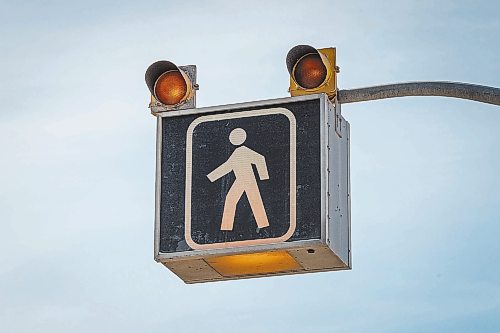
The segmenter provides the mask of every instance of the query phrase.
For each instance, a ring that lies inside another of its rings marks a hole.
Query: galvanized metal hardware
[[[340,103],[352,103],[373,100],[399,97],[414,96],[439,96],[466,99],[494,105],[500,105],[500,88],[457,82],[435,81],[428,82],[411,82],[381,85],[363,88],[343,90],[339,90],[337,95]]]
[[[344,121],[341,112],[341,105],[338,101],[336,95],[333,99],[329,99],[330,102],[327,107],[329,112],[332,113],[333,117],[334,118],[332,122],[335,129],[335,133],[341,138],[342,138],[342,122]]]

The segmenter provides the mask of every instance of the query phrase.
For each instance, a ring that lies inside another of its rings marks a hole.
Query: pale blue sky
[[[351,125],[352,221],[353,270],[195,285],[186,285],[153,259],[154,173],[155,119],[147,112],[148,91],[142,78],[149,63],[161,59],[198,66],[199,83],[198,106],[207,106],[287,96],[286,52],[295,44],[304,43],[319,47],[337,46],[341,89],[412,80],[452,80],[500,87],[500,3],[496,1],[284,1],[280,2],[194,1],[0,1],[0,227],[0,331],[5,332],[261,332],[500,332],[500,108],[475,102],[440,98],[409,98],[344,105],[342,112]]]

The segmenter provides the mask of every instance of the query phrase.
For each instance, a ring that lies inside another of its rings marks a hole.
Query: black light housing
[[[155,102],[159,103],[169,109],[177,109],[193,97],[196,89],[195,85],[183,67],[179,67],[167,60],[161,60],[150,65],[146,71],[145,76],[145,80],[148,87]]]

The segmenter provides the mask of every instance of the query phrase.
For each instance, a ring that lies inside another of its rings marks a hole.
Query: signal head
[[[319,93],[324,92],[332,99],[336,94],[335,48],[317,49],[308,45],[297,45],[288,52],[286,59],[287,68],[290,75],[290,92],[292,96]]]
[[[194,107],[194,95],[197,87],[193,82],[187,70],[191,68],[195,76],[196,66],[187,66],[177,67],[173,62],[162,60],[164,61],[158,61],[149,66],[145,75],[145,81],[152,95],[152,102],[150,106],[160,103],[160,105],[169,110],[176,109],[181,109],[190,107]],[[192,105],[186,106],[191,99],[193,101]]]

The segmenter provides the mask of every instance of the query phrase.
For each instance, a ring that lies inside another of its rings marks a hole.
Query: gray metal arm
[[[339,90],[338,95],[338,99],[339,103],[350,103],[380,99],[410,96],[440,96],[466,99],[496,105],[500,105],[500,88],[454,82],[447,82],[437,81],[435,82],[413,82],[382,85],[357,89]]]

